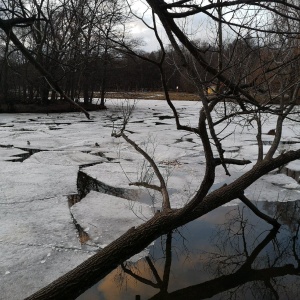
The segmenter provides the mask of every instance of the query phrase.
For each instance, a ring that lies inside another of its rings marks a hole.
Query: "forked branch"
[[[131,185],[137,185],[146,187],[151,188],[155,190],[159,190],[162,195],[163,199],[162,208],[163,210],[170,209],[171,209],[170,201],[166,183],[162,175],[153,159],[142,149],[132,140],[126,135],[124,134],[123,130],[119,133],[112,133],[112,136],[117,137],[123,137],[130,145],[134,147],[136,151],[140,153],[149,163],[153,169],[155,174],[160,182],[160,186],[152,185],[148,183],[144,182],[135,183],[131,183]]]

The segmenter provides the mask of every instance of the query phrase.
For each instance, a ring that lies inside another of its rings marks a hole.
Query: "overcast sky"
[[[143,40],[145,45],[140,48],[146,51],[154,51],[159,49],[159,45],[152,30],[148,28],[139,20],[136,19],[131,22],[130,27],[130,31],[133,38],[139,38]],[[196,39],[207,40],[208,35],[207,32],[207,18],[200,14],[196,15],[196,16],[184,19],[183,21],[188,29],[188,33],[191,38]],[[131,8],[135,14],[141,17],[150,25],[152,25],[152,20],[151,11],[145,3],[141,0],[131,0]],[[157,20],[157,25],[159,34],[164,43],[169,43],[169,41],[162,26],[160,24]]]
[[[199,12],[197,15],[186,18],[175,20],[185,27],[185,31],[188,37],[193,40],[198,40],[207,42],[212,45],[215,42],[217,29],[215,23],[207,16]],[[263,10],[258,11],[254,10],[249,11],[247,7],[236,11],[232,8],[228,8],[229,12],[228,12],[222,16],[226,19],[238,23],[246,22],[248,17],[250,22],[252,19],[257,21],[261,25],[269,22],[265,11]],[[145,45],[140,48],[146,51],[154,51],[160,48],[152,30],[148,29],[142,22],[135,19],[131,24],[131,32],[132,36],[143,40]],[[151,11],[143,0],[128,0],[134,13],[141,17],[150,25],[152,24],[152,20]],[[225,42],[231,40],[237,35],[229,26],[223,25],[223,38]],[[169,42],[164,30],[158,20],[157,23],[158,31],[164,43],[168,44]],[[245,35],[247,31],[236,28],[240,33]],[[208,0],[203,0],[202,4],[208,3]],[[224,8],[223,13],[227,12]],[[234,13],[230,13],[232,9]],[[255,28],[255,24],[253,24]]]

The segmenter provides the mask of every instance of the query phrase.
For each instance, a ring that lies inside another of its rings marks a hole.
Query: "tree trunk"
[[[41,89],[41,103],[47,103],[49,99],[49,88],[46,86],[42,86]]]
[[[65,96],[65,94],[61,88],[57,83],[52,77],[50,73],[41,65],[37,61],[26,48],[12,31],[10,27],[0,19],[0,27],[6,34],[10,36],[10,39],[14,44],[22,53],[28,60],[47,80],[52,87],[53,88],[60,94],[64,96]],[[66,96],[65,99],[74,106],[85,114],[88,119],[89,117],[89,113],[80,106],[77,104],[70,98]]]
[[[101,108],[105,108],[105,101],[106,83],[107,70],[108,58],[108,49],[107,40],[106,42],[104,55],[103,68],[102,74],[101,91],[101,97],[100,106]]]
[[[54,102],[56,99],[56,92],[53,90],[52,89],[51,96],[51,102]]]
[[[8,91],[8,61],[7,59],[9,43],[9,36],[8,34],[6,41],[4,56],[3,61],[2,67],[1,86],[3,101],[3,102],[7,102],[8,105],[8,96],[9,98]]]
[[[24,81],[23,84],[23,91],[22,98],[24,102],[27,102],[27,96],[28,98],[27,93],[27,87]]]
[[[87,105],[89,102],[89,93],[88,86],[85,82],[83,89],[84,104]]]

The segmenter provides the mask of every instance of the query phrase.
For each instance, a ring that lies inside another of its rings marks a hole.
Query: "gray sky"
[[[211,26],[208,26],[207,18],[203,15],[199,14],[198,15],[181,20],[182,25],[187,29],[188,36],[192,39],[196,39],[207,40],[209,35],[207,30],[211,30]],[[145,45],[140,48],[146,51],[154,51],[159,49],[159,45],[152,30],[146,27],[141,20],[136,19],[131,22],[130,26],[130,30],[132,37],[139,38],[144,41]],[[151,10],[147,9],[147,5],[141,0],[131,0],[131,7],[134,13],[140,17],[142,17],[147,24],[152,25],[152,21]],[[159,20],[157,20],[157,25],[159,34],[164,43],[168,44],[169,41],[162,26],[160,24]]]

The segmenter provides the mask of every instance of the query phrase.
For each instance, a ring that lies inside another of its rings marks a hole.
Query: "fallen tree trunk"
[[[172,230],[206,214],[218,207],[238,197],[242,194],[245,189],[262,176],[275,169],[289,162],[300,158],[300,150],[287,152],[274,159],[262,162],[256,165],[250,170],[230,184],[223,187],[209,194],[202,199],[197,199],[197,193],[192,201],[198,201],[199,204],[191,211],[186,207],[176,210],[166,210],[155,214],[155,216],[145,223],[136,228],[132,228],[105,248],[72,270],[51,283],[47,286],[27,298],[27,300],[46,299],[74,299],[90,287],[103,278],[123,262],[141,251],[157,238],[162,235],[166,234]]]

